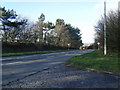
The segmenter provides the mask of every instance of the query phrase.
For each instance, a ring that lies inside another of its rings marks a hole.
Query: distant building
[[[92,43],[84,43],[81,47],[80,45],[80,49],[88,49],[89,45],[90,47]]]

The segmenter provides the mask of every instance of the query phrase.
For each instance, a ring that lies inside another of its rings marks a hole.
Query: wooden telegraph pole
[[[106,1],[104,1],[104,55],[108,54],[107,53],[106,40]]]

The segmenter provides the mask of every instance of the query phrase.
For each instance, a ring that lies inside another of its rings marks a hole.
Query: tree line
[[[78,48],[83,45],[81,37],[81,33],[79,28],[75,27],[74,27],[70,24],[66,24],[64,20],[62,19],[57,19],[55,23],[55,24],[51,22],[45,22],[45,15],[42,13],[38,19],[39,20],[34,23],[30,23],[28,19],[18,16],[14,10],[6,10],[5,7],[0,7],[1,16],[0,17],[0,23],[1,23],[0,27],[1,37],[0,37],[2,42],[5,43],[27,43],[42,44],[42,43],[51,45],[63,47],[67,47]]]
[[[116,11],[109,11],[108,15],[106,17],[106,39],[107,43],[106,41],[107,47],[107,51],[118,52],[119,35],[120,27],[119,28],[120,24],[119,21],[120,23],[120,12],[117,11],[119,10],[114,10]],[[100,43],[99,48],[103,49],[104,43],[104,19],[102,16],[101,19],[100,19],[95,27],[96,34],[95,41],[95,45],[97,45],[98,41]]]

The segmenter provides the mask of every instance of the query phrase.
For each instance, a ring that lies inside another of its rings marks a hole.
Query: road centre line
[[[50,60],[41,59],[43,60],[38,59],[40,60],[38,60],[26,61],[27,62],[23,61],[16,62],[3,64],[1,65],[8,65],[21,64],[26,64],[36,62],[45,62]]]
[[[64,54],[66,52],[61,52],[63,53],[55,53],[43,54],[36,55],[24,56],[13,57],[9,58],[11,57],[7,58],[8,57],[2,58],[2,61],[5,60],[17,59],[21,59],[26,58],[38,56],[42,55],[42,56],[55,55],[60,54]]]

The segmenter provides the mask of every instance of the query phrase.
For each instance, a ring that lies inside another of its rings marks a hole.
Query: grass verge
[[[16,52],[6,53],[2,53],[2,56],[10,56],[23,55],[35,54],[44,53],[50,53],[57,52],[68,51],[72,51],[70,50],[52,50],[48,51],[35,51],[23,52]]]
[[[117,61],[120,59],[117,55],[109,55],[105,56],[99,51],[92,51],[94,52],[83,54],[85,55],[76,56],[70,59],[66,62],[67,65],[76,67],[76,68],[85,70],[92,69],[97,71],[101,71],[99,72],[104,71],[110,72],[117,73],[118,73],[120,72],[119,67],[120,62]]]

